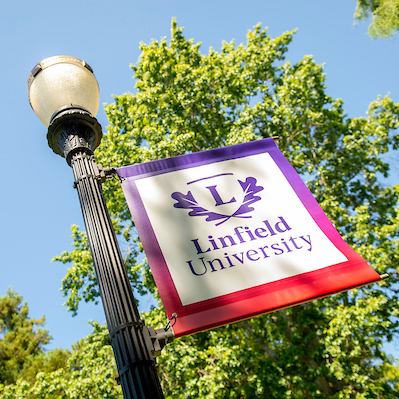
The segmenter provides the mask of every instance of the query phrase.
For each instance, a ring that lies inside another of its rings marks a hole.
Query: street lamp
[[[155,358],[165,344],[173,339],[173,332],[166,329],[155,329],[146,326],[140,317],[103,195],[101,185],[107,177],[115,173],[114,169],[105,169],[96,163],[93,155],[102,138],[101,126],[95,118],[99,104],[99,90],[97,81],[90,66],[85,62],[73,57],[63,56],[55,56],[43,60],[34,67],[28,78],[28,89],[30,104],[39,118],[48,128],[47,140],[54,152],[66,158],[68,164],[72,167],[83,215],[93,261],[116,362],[123,393],[126,399],[139,398],[153,399],[164,398],[155,367]]]

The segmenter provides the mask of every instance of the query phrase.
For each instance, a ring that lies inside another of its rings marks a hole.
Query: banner
[[[291,306],[381,280],[380,276],[367,264],[365,260],[345,243],[299,176],[270,138],[262,140],[119,168],[118,172],[124,193],[168,317],[178,314],[173,330],[176,336],[186,335]]]

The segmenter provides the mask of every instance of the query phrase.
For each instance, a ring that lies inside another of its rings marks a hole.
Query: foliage
[[[399,0],[357,0],[357,5],[355,13],[355,18],[359,20],[367,20],[371,15],[372,21],[369,27],[369,33],[372,38],[391,38],[399,29]]]
[[[207,56],[200,53],[200,45],[186,39],[173,20],[170,42],[165,39],[141,45],[142,55],[133,68],[137,92],[115,97],[115,102],[105,108],[111,125],[97,153],[97,159],[105,166],[122,166],[277,135],[279,146],[296,170],[308,180],[308,186],[343,237],[380,273],[388,272],[391,277],[384,282],[177,340],[169,346],[159,361],[163,387],[168,398],[392,398],[399,397],[397,389],[397,373],[392,360],[381,349],[386,340],[391,341],[398,331],[398,239],[399,217],[397,210],[399,186],[389,186],[390,165],[386,160],[398,147],[399,106],[388,97],[378,98],[370,104],[367,116],[349,119],[340,99],[333,99],[326,94],[324,70],[309,55],[294,65],[283,60],[294,31],[272,39],[260,25],[248,32],[246,45],[224,42],[219,53],[211,48]],[[111,215],[122,241],[125,236],[126,267],[134,290],[157,293],[118,182],[109,182],[103,187]],[[76,312],[81,299],[93,300],[99,296],[94,284],[95,278],[88,251],[85,234],[74,227],[75,250],[55,259],[73,265],[62,285],[70,309]],[[147,325],[160,326],[166,323],[161,304],[145,316]]]
[[[114,399],[121,398],[121,390],[116,381],[116,368],[111,347],[107,343],[109,338],[108,330],[97,323],[92,323],[94,332],[74,345],[72,354],[68,351],[56,350],[48,353],[42,365],[37,368],[37,374],[28,376],[22,375],[14,384],[0,385],[0,399],[7,399],[88,399],[101,398]]]
[[[14,290],[8,289],[6,295],[0,298],[0,383],[7,384],[14,383],[19,378],[20,374],[29,374],[28,369],[33,357],[42,354],[43,346],[50,341],[50,337],[48,331],[40,328],[44,323],[44,315],[40,320],[30,319],[28,314],[29,310],[27,304],[22,304],[22,296],[18,295]]]
[[[73,245],[78,249],[71,253],[65,252],[53,259],[54,261],[58,261],[64,263],[71,263],[75,266],[68,270],[67,274],[62,281],[63,285],[69,285],[74,287],[73,290],[65,304],[68,305],[68,310],[72,311],[75,316],[78,307],[74,304],[79,302],[83,297],[77,293],[83,290],[82,296],[88,301],[95,301],[95,299],[99,294],[97,283],[94,273],[93,265],[86,234],[79,231],[78,226],[73,225],[71,229],[72,233]]]

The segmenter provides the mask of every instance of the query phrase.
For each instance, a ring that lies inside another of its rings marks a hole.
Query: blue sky
[[[0,15],[1,92],[2,140],[0,155],[2,177],[0,251],[0,295],[4,295],[10,285],[28,301],[31,316],[37,318],[46,315],[46,326],[54,338],[49,347],[67,347],[90,332],[89,319],[105,322],[101,305],[82,305],[78,316],[73,318],[62,305],[65,300],[59,290],[62,278],[66,273],[66,266],[51,262],[52,257],[71,248],[70,226],[74,224],[83,225],[77,194],[72,187],[73,181],[72,171],[63,159],[52,153],[47,144],[45,128],[31,109],[28,100],[26,85],[28,74],[37,62],[52,55],[69,55],[86,60],[92,66],[100,86],[100,108],[98,119],[106,131],[107,121],[101,104],[112,102],[112,95],[135,90],[129,65],[136,62],[140,54],[139,43],[169,36],[172,16],[176,18],[179,25],[185,27],[185,35],[197,42],[202,42],[202,52],[207,53],[210,46],[220,50],[222,40],[244,42],[247,31],[260,21],[273,37],[298,28],[286,57],[293,64],[309,54],[313,55],[317,63],[324,64],[327,77],[327,93],[335,98],[342,98],[349,117],[365,116],[369,103],[379,95],[390,93],[395,101],[399,102],[398,40],[372,40],[366,33],[368,23],[354,24],[353,15],[356,4],[355,0],[322,1],[318,0],[248,0],[244,1],[134,0],[71,0],[67,2],[18,0],[3,3]]]

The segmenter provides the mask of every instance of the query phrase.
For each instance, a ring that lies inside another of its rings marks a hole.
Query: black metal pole
[[[104,198],[99,177],[100,173],[93,154],[92,146],[96,128],[98,136],[99,123],[84,110],[75,110],[63,111],[53,119],[49,127],[48,138],[51,147],[56,142],[73,170],[87,234],[105,314],[124,398],[129,399],[160,399],[164,398],[155,366],[155,358],[151,352],[151,338],[147,328],[141,320],[125,268],[124,263]]]

